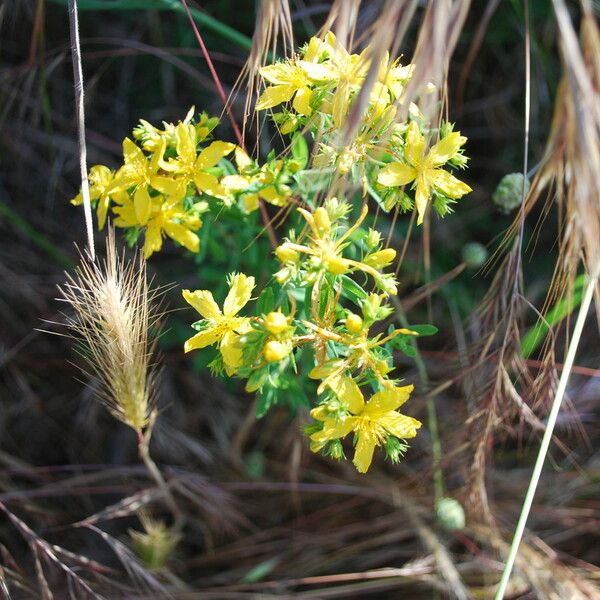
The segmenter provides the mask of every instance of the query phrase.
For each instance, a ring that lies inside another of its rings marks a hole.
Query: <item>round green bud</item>
[[[488,257],[488,252],[484,245],[478,242],[469,242],[463,246],[461,251],[462,259],[467,265],[470,268],[479,268],[485,263]]]
[[[493,194],[492,199],[494,203],[503,213],[508,214],[513,210],[521,205],[523,198],[523,190],[524,178],[522,173],[511,173],[504,176],[501,180]],[[525,179],[525,196],[528,193],[530,185],[529,181]]]
[[[445,529],[449,531],[460,530],[464,528],[466,523],[466,519],[464,510],[461,504],[456,499],[448,497],[443,497],[437,502],[436,509],[436,514],[439,524]]]

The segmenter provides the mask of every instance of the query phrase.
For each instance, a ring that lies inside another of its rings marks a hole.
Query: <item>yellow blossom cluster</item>
[[[94,165],[89,172],[90,198],[96,207],[99,230],[104,227],[110,210],[113,214],[113,225],[133,231],[135,239],[142,231],[144,235],[144,254],[146,258],[162,248],[164,236],[169,237],[192,252],[198,253],[200,242],[198,232],[202,225],[201,215],[208,210],[211,204],[217,202],[229,207],[236,205],[245,213],[256,211],[260,199],[278,206],[285,206],[293,192],[288,184],[291,175],[298,167],[294,160],[272,159],[260,167],[241,147],[229,142],[211,139],[211,133],[219,121],[203,113],[195,120],[193,106],[184,120],[176,124],[164,122],[161,130],[143,119],[133,132],[133,139],[127,137],[123,142],[123,164],[115,171],[104,165]],[[75,206],[83,203],[80,192],[72,201]],[[234,153],[235,165],[223,159]]]
[[[410,102],[408,109],[408,121],[398,122],[399,107],[406,103],[405,90],[414,72],[414,65],[403,65],[386,54],[378,65],[371,65],[371,47],[367,47],[359,54],[350,54],[330,31],[322,39],[314,36],[295,58],[263,67],[259,72],[267,85],[256,105],[257,110],[269,109],[284,104],[284,109],[272,115],[281,133],[288,134],[301,127],[311,131],[320,144],[312,165],[318,168],[332,167],[339,173],[353,175],[387,211],[395,207],[405,211],[416,207],[420,225],[430,202],[441,217],[451,211],[450,205],[472,190],[442,167],[465,167],[467,160],[461,149],[467,139],[445,122],[437,131],[427,129],[417,105]],[[368,76],[374,68],[376,77],[365,100],[356,134],[348,141],[343,129]],[[429,140],[437,140],[428,151]]]
[[[390,460],[397,461],[406,447],[404,441],[415,436],[420,424],[416,419],[401,414],[397,410],[409,397],[412,386],[401,386],[389,375],[393,371],[391,345],[396,338],[417,335],[412,330],[393,328],[386,333],[370,331],[392,312],[386,300],[397,291],[395,278],[383,270],[395,259],[395,250],[382,247],[379,232],[360,228],[367,214],[366,204],[354,223],[349,223],[350,204],[331,199],[314,210],[296,209],[308,227],[298,240],[294,232],[274,251],[283,268],[275,275],[276,284],[260,295],[255,316],[241,316],[240,312],[250,301],[255,285],[255,278],[238,273],[229,277],[230,288],[221,310],[209,290],[183,291],[184,298],[203,317],[193,325],[199,332],[186,342],[184,350],[189,351],[215,345],[220,352],[212,367],[247,380],[246,391],[258,393],[265,403],[265,410],[274,402],[273,389],[279,389],[292,396],[300,364],[306,364],[308,377],[320,381],[317,391],[320,404],[310,412],[315,422],[307,429],[313,451],[323,451],[338,458],[343,458],[342,439],[354,432],[356,445],[353,462],[359,472],[366,472],[370,465],[375,447],[382,446]],[[376,290],[369,293],[349,275],[368,277]],[[352,309],[345,308],[344,297],[355,305]]]

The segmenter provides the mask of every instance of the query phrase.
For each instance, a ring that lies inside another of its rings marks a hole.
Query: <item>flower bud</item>
[[[514,209],[521,205],[523,198],[523,190],[527,196],[530,185],[528,180],[524,180],[523,173],[511,173],[504,176],[498,185],[492,196],[493,203],[504,213],[508,214]]]
[[[351,312],[346,319],[346,327],[349,332],[353,334],[357,334],[361,332],[363,328],[363,321],[361,317]]]
[[[275,273],[274,276],[277,282],[282,285],[288,281],[291,275],[290,271],[288,268],[284,268]]]
[[[463,261],[471,268],[479,268],[485,263],[488,257],[487,248],[478,242],[469,242],[462,247],[461,252]]]
[[[369,248],[376,248],[380,244],[381,240],[381,233],[376,230],[371,228],[368,232],[366,239],[366,243]]]
[[[366,257],[363,262],[368,265],[378,269],[382,268],[388,265],[395,259],[396,255],[396,251],[391,248],[387,248],[380,251],[374,253]]]
[[[324,235],[330,232],[331,226],[331,222],[328,214],[325,208],[319,206],[315,211],[313,216],[315,224],[320,234]]]
[[[436,509],[436,514],[438,521],[443,528],[450,531],[463,529],[466,523],[466,519],[464,510],[461,504],[456,499],[448,497],[443,497],[437,502]]]
[[[289,353],[291,349],[289,346],[281,342],[275,340],[271,340],[265,344],[264,352],[265,360],[270,363],[278,361],[286,357]]]
[[[264,325],[267,330],[276,335],[284,331],[288,326],[288,321],[286,316],[282,313],[278,311],[274,311],[267,314],[264,320]]]
[[[291,262],[295,262],[298,260],[299,256],[298,252],[288,246],[285,243],[276,248],[275,253],[280,262],[285,263]]]
[[[347,272],[349,268],[349,264],[346,260],[332,252],[323,258],[323,263],[326,269],[331,273],[335,275],[343,274]]]

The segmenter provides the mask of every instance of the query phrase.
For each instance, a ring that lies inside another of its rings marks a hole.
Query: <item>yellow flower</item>
[[[162,247],[163,233],[196,254],[199,250],[199,238],[195,232],[201,227],[202,221],[197,215],[189,213],[184,210],[180,200],[171,198],[166,200],[163,196],[149,197],[148,215],[144,223],[139,221],[135,204],[130,198],[120,206],[113,209],[118,216],[114,224],[119,227],[145,227],[144,255],[147,260],[155,251],[159,251]]]
[[[103,229],[106,219],[108,210],[112,199],[120,203],[126,199],[127,195],[117,190],[110,193],[109,192],[114,180],[114,174],[109,168],[103,165],[96,165],[91,168],[88,176],[90,199],[92,201],[98,201],[96,206],[98,222],[98,229]],[[82,204],[83,198],[81,192],[70,202],[76,206]]]
[[[165,147],[165,139],[161,139],[160,146],[150,160],[132,140],[125,138],[123,142],[123,152],[124,164],[115,174],[113,182],[106,192],[110,195],[118,193],[127,194],[130,188],[135,188],[133,195],[133,203],[138,222],[142,225],[146,224],[150,215],[152,203],[148,188],[151,187],[170,196],[175,190],[175,185],[171,179],[157,174]]]
[[[272,311],[266,315],[264,321],[264,325],[267,330],[272,333],[276,335],[281,333],[288,328],[288,319],[282,312],[278,311]]]
[[[351,432],[357,433],[357,440],[353,462],[360,473],[366,473],[371,463],[375,447],[384,444],[388,434],[403,439],[413,438],[421,424],[418,420],[397,412],[398,408],[407,401],[413,389],[412,385],[400,387],[390,387],[375,393],[366,404],[360,389],[351,377],[343,376],[330,382],[329,386],[339,399],[345,404],[349,415],[341,418],[336,418],[327,413],[326,404],[311,410],[312,417],[323,422],[323,429],[311,435],[313,451],[318,451],[328,442],[343,438]]]
[[[232,376],[242,363],[242,352],[238,344],[239,335],[250,332],[250,318],[238,316],[239,311],[248,303],[255,285],[255,278],[241,273],[230,275],[230,289],[224,303],[222,312],[209,290],[199,290],[192,292],[188,290],[183,290],[183,297],[208,322],[202,331],[186,341],[184,349],[187,352],[218,343],[227,374]]]
[[[265,344],[264,353],[265,360],[270,363],[279,361],[286,357],[290,352],[292,347],[288,342],[288,344],[275,340],[270,340]]]
[[[417,124],[413,120],[408,127],[405,150],[405,158],[408,164],[397,162],[392,162],[382,169],[378,176],[378,183],[387,187],[397,187],[406,185],[412,182],[416,182],[415,202],[418,213],[417,224],[421,224],[433,189],[438,190],[447,197],[456,199],[471,191],[470,187],[440,167],[458,154],[462,145],[466,142],[466,138],[458,132],[452,132],[432,147],[426,155],[425,150],[425,138],[420,132]]]
[[[364,326],[363,319],[358,315],[354,313],[350,313],[346,319],[346,327],[348,331],[352,334],[357,334],[362,332]]]
[[[219,197],[224,194],[224,190],[217,177],[205,170],[213,167],[225,156],[235,149],[235,144],[221,141],[213,141],[197,155],[197,133],[194,127],[179,123],[176,128],[175,133],[177,158],[161,162],[160,166],[166,171],[172,173],[176,178],[171,180],[175,188],[164,192],[179,198],[183,198],[189,183],[193,182],[199,193],[203,192],[213,196]]]
[[[262,110],[276,106],[282,103],[287,102],[294,98],[292,105],[295,111],[302,115],[309,116],[312,112],[310,101],[313,93],[310,86],[314,81],[330,78],[331,72],[321,64],[308,61],[296,61],[288,60],[288,61],[262,67],[259,72],[263,78],[273,85],[266,88],[257,102],[256,110]]]
[[[370,61],[368,57],[369,47],[365,48],[361,54],[350,54],[330,31],[325,37],[324,45],[329,50],[329,59],[326,64],[329,71],[329,78],[337,80],[337,87],[331,105],[331,112],[334,123],[338,128],[342,126],[349,108],[351,93],[359,89],[363,82],[369,69]]]

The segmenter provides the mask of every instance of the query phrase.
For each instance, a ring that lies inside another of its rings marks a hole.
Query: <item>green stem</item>
[[[598,262],[588,282],[575,325],[571,342],[568,348],[567,354],[551,410],[548,419],[538,454],[513,538],[509,553],[494,600],[502,600],[506,591],[532,504],[553,433],[572,367],[580,341],[586,317],[590,307],[594,291],[600,272],[600,262]]]
[[[439,431],[437,413],[433,397],[427,397],[426,404],[428,427],[430,432],[432,444],[432,453],[434,494],[435,504],[439,502],[444,495],[444,485],[443,474],[441,466],[442,452]],[[418,348],[418,345],[415,339],[411,339],[410,342],[415,352],[414,360],[418,371],[422,386],[425,392],[429,391],[430,383],[426,366]],[[400,303],[396,298],[392,297],[396,309],[398,321],[405,328],[410,328],[408,321]]]
[[[175,532],[179,532],[183,526],[184,517],[175,500],[168,486],[156,464],[150,455],[149,446],[150,436],[148,431],[145,435],[138,431],[138,449],[140,457],[144,463],[151,477],[156,483],[161,491],[170,510],[174,518],[174,523],[172,529]]]

